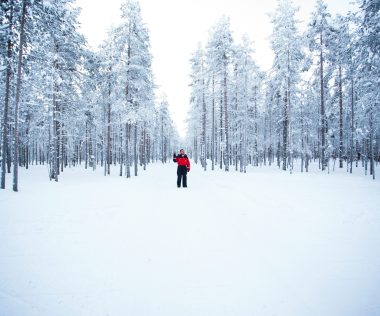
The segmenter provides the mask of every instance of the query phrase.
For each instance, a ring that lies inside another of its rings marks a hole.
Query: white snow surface
[[[329,174],[316,171],[290,174],[273,167],[250,168],[247,174],[219,171],[203,172],[199,166],[193,166],[188,178],[189,187],[177,189],[176,184],[176,165],[155,163],[130,180],[119,176],[115,166],[111,176],[105,177],[100,167],[95,172],[78,167],[65,170],[57,183],[48,181],[46,167],[33,166],[28,170],[20,169],[20,193],[11,192],[11,185],[0,193],[0,316],[7,316],[240,316],[364,316],[380,315],[380,183],[362,175],[363,169],[357,168],[352,175],[341,169]]]

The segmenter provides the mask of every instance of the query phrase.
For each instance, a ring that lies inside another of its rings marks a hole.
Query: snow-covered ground
[[[374,316],[380,314],[380,181],[364,177],[358,168],[352,176],[341,169],[330,175],[315,170],[307,174],[283,172],[274,168],[251,168],[247,174],[203,171],[194,165],[189,175],[189,188],[176,188],[176,165],[153,164],[136,178],[129,179],[118,177],[116,168],[110,177],[103,177],[101,168],[94,172],[78,168],[65,170],[58,183],[48,181],[45,166],[20,171],[20,193],[13,193],[11,189],[0,191],[0,316],[164,316],[270,316]]]

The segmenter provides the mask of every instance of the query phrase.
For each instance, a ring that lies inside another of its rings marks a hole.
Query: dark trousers
[[[178,166],[177,171],[177,186],[180,187],[181,185],[181,179],[182,181],[182,185],[183,187],[187,187],[187,167],[185,166]]]

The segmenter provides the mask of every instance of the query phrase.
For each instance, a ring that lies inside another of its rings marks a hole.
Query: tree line
[[[5,0],[1,2],[0,22],[0,60],[1,144],[1,189],[5,188],[7,174],[13,174],[13,190],[18,192],[18,166],[27,168],[32,164],[48,165],[50,179],[56,181],[65,168],[82,164],[87,168],[103,167],[105,176],[111,173],[111,165],[116,167],[120,176],[138,175],[139,168],[145,169],[152,160],[166,162],[177,145],[178,135],[169,113],[166,96],[156,98],[155,85],[152,73],[149,33],[142,19],[139,3],[134,0],[125,1],[121,7],[121,22],[110,30],[98,51],[88,49],[85,39],[79,32],[78,16],[80,12],[73,0],[44,1],[40,0]]]
[[[379,160],[380,120],[380,36],[380,7],[377,0],[363,0],[353,14],[331,16],[324,0],[316,0],[306,31],[301,32],[296,16],[298,9],[291,0],[278,0],[276,10],[270,15],[273,31],[270,39],[274,57],[273,65],[267,72],[260,69],[254,59],[254,46],[248,35],[244,35],[239,43],[234,42],[229,19],[223,16],[212,29],[207,43],[198,47],[191,59],[191,92],[188,141],[191,155],[206,170],[208,166],[212,169],[218,167],[227,171],[231,168],[245,172],[248,165],[258,166],[275,164],[283,170],[293,171],[297,162],[301,171],[307,171],[311,162],[317,162],[321,170],[329,169],[336,164],[341,168],[345,165],[349,172],[353,173],[353,165],[363,164],[367,172],[375,179],[375,163]]]

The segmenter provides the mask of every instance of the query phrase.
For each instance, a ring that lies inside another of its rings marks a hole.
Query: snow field
[[[9,316],[80,316],[130,315],[134,316],[267,315],[291,316],[318,315],[380,315],[380,182],[361,175],[357,168],[352,176],[341,170],[329,175],[315,170],[307,174],[283,172],[274,167],[251,168],[247,174],[204,171],[194,163],[188,177],[188,189],[176,187],[175,164],[163,165],[158,163],[149,166],[135,178],[118,177],[116,167],[110,177],[104,177],[100,168],[94,172],[77,168],[65,170],[58,183],[48,182],[46,168],[37,166],[20,172],[20,193],[13,193],[10,188],[0,193],[0,315]]]

